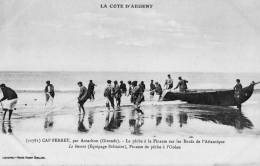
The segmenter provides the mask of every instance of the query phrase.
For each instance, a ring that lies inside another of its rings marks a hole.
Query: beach
[[[158,80],[163,84],[166,74],[162,75],[157,73],[120,73],[116,75],[112,73],[99,73],[95,74],[66,72],[48,74],[37,72],[32,73],[24,72],[18,78],[17,73],[0,73],[1,82],[5,82],[9,86],[17,90],[19,101],[11,121],[1,121],[2,129],[0,136],[0,143],[2,158],[10,155],[33,156],[44,157],[44,159],[32,160],[5,159],[5,163],[15,165],[19,160],[20,164],[35,164],[39,165],[58,164],[107,164],[112,165],[117,164],[122,165],[126,164],[131,165],[137,164],[148,165],[167,165],[171,164],[192,165],[203,165],[224,164],[228,163],[244,165],[256,165],[260,164],[258,153],[260,143],[259,139],[260,129],[260,93],[257,89],[250,99],[243,104],[241,113],[234,107],[226,107],[195,105],[177,101],[157,101],[158,95],[150,102],[148,90],[145,94],[145,101],[141,107],[145,115],[141,119],[133,110],[129,97],[122,96],[122,107],[114,112],[108,112],[105,106],[105,99],[102,94],[106,79],[116,80],[133,80],[135,76],[137,81],[144,80],[148,89],[150,79]],[[121,149],[116,148],[104,149],[92,149],[79,148],[68,149],[69,144],[65,142],[55,143],[29,143],[34,139],[48,140],[53,138],[88,139],[96,140],[105,139],[111,140],[116,139],[122,140],[127,139],[132,140],[136,139],[181,140],[199,140],[224,141],[224,143],[212,144],[204,143],[200,145],[188,144],[181,144],[181,148],[162,150],[163,149],[144,150],[135,148]],[[213,78],[212,74],[190,73],[176,73],[172,75],[180,75],[189,80],[189,87],[196,89],[207,89],[232,88],[233,78],[239,77],[245,85],[253,80],[259,81],[259,74],[219,74]],[[97,84],[95,102],[85,102],[86,114],[79,114],[77,107],[77,100],[78,91],[76,83],[81,80],[86,86],[89,78]],[[45,95],[42,90],[46,80],[51,80],[57,90],[53,105],[44,107]],[[144,153],[148,156],[157,156],[148,158],[141,157]],[[212,80],[203,78],[211,76]],[[174,86],[177,80],[175,76]],[[73,161],[69,158],[73,155]],[[15,74],[16,78],[10,76]]]

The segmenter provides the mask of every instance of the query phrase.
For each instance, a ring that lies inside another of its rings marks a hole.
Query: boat
[[[165,93],[162,99],[164,101],[171,101],[178,100],[193,104],[209,105],[226,106],[236,106],[240,107],[242,103],[243,103],[249,99],[252,95],[254,90],[254,86],[260,82],[255,83],[254,80],[250,85],[242,89],[242,90],[238,98],[235,97],[235,95],[234,90],[195,90],[183,92],[175,92],[171,91],[165,92]]]

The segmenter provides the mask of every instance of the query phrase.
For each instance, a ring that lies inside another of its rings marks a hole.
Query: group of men
[[[118,85],[117,81],[114,81],[114,85],[112,85],[112,81],[111,80],[107,80],[107,85],[104,91],[104,98],[105,96],[107,100],[106,103],[106,107],[107,107],[109,111],[111,108],[111,106],[114,111],[115,109],[114,99],[116,102],[116,106],[119,107],[120,107],[122,94],[129,96],[131,96],[130,99],[131,103],[133,103],[137,112],[143,114],[142,110],[140,109],[140,105],[144,100],[144,96],[143,94],[145,90],[145,85],[143,81],[142,80],[140,84],[139,85],[137,81],[128,81],[129,88],[128,89],[128,95],[126,85],[123,81],[120,81],[120,85]]]
[[[110,111],[111,107],[115,110],[115,106],[114,101],[116,101],[116,107],[120,107],[121,103],[121,99],[122,95],[130,96],[130,101],[135,105],[135,109],[138,113],[143,114],[142,110],[140,108],[140,104],[145,100],[144,93],[146,88],[144,83],[142,80],[138,85],[138,81],[128,81],[128,91],[126,85],[123,81],[120,81],[120,85],[115,79],[112,86],[112,81],[107,79],[107,85],[104,91],[104,96],[107,100],[106,102],[106,106]],[[3,119],[5,119],[6,112],[9,111],[9,120],[11,119],[12,113],[16,106],[18,97],[15,91],[4,84],[1,84],[0,87],[3,93],[3,97],[0,101],[2,108],[4,112]],[[78,86],[80,87],[80,90],[78,98],[79,111],[85,113],[84,104],[87,100],[94,101],[95,97],[95,91],[94,91],[96,84],[94,84],[92,80],[90,80],[87,89],[82,82],[78,82]],[[162,87],[159,82],[154,82],[154,80],[151,80],[150,87],[150,99],[151,101],[156,93],[159,97],[159,101],[161,99],[163,92]],[[55,95],[54,86],[49,82],[51,81],[46,81],[46,86],[44,91],[46,96],[46,101],[45,106],[48,103],[52,103]],[[179,81],[177,85],[174,90],[178,88],[180,92],[186,92],[188,88],[187,87],[188,80],[181,79],[183,77],[178,77]],[[240,94],[242,89],[242,86],[239,79],[236,80],[237,83],[234,89],[235,98],[239,99]],[[171,90],[173,87],[173,80],[170,74],[168,74],[168,77],[165,82],[164,86],[166,90]],[[3,100],[7,100],[7,107],[4,108],[2,104]]]

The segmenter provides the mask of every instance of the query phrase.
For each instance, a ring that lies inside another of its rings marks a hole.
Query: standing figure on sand
[[[119,86],[117,81],[114,81],[113,94],[114,97],[116,101],[117,107],[120,107],[121,103],[121,95],[122,97],[121,93],[120,86]]]
[[[46,98],[45,106],[49,103],[53,104],[53,102],[55,94],[53,83],[52,85],[49,80],[47,81],[46,82],[46,86],[44,90]]]
[[[83,112],[83,114],[85,114],[84,103],[85,103],[87,99],[88,91],[86,87],[85,87],[81,81],[77,83],[79,84],[78,85],[80,88],[78,99],[79,114],[80,112],[81,114],[81,109]]]
[[[240,84],[240,79],[236,79],[236,84],[233,89],[234,89],[234,96],[238,109],[241,109],[241,105],[240,96],[243,88],[241,82]]]
[[[139,86],[141,85],[137,85],[137,81],[133,81],[132,84],[133,87],[132,92],[132,101],[135,107],[135,110],[139,113],[144,114],[142,110],[140,108],[140,104],[144,101],[143,88]]]
[[[106,101],[106,106],[109,111],[110,111],[111,106],[113,110],[115,110],[114,103],[113,88],[111,84],[111,80],[107,80],[107,85],[104,91],[104,98],[105,96],[107,100]]]
[[[131,96],[132,92],[132,83],[129,79],[128,84],[128,95],[126,96]]]
[[[166,80],[164,85],[167,90],[168,90],[173,88],[173,79],[172,79],[170,74],[169,73],[167,77],[168,77]]]
[[[156,88],[154,83],[152,79],[150,85],[150,102],[153,98],[155,93],[155,90]]]
[[[178,88],[179,88],[179,91],[182,92],[186,92],[188,88],[187,89],[187,85],[188,81],[187,80],[183,80],[182,77],[178,77],[179,81],[177,85],[174,89],[174,90]]]
[[[9,111],[9,120],[11,119],[12,113],[15,108],[16,104],[17,104],[18,98],[17,93],[12,89],[8,87],[4,84],[1,84],[0,87],[2,91],[3,95],[3,98],[0,100],[3,111],[4,111],[3,120],[5,119],[6,112]],[[8,101],[6,101],[6,105],[5,107],[6,107],[5,109],[3,105],[2,102],[2,101],[6,100]]]
[[[94,84],[92,80],[90,80],[88,86],[88,99],[90,99],[90,101],[94,101],[95,99],[95,89],[94,91],[96,84]]]
[[[127,93],[126,95],[127,91],[126,85],[121,79],[120,84],[120,88],[122,96],[124,94],[126,97]]]
[[[155,85],[155,91],[158,96],[159,94],[159,98],[158,101],[160,101],[161,100],[163,91],[160,83],[158,82],[156,82]]]

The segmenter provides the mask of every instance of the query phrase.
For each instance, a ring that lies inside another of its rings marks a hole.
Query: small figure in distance
[[[46,101],[45,106],[50,102],[52,105],[53,103],[53,102],[55,94],[53,83],[52,85],[49,80],[47,81],[46,82],[46,86],[44,92],[45,90]]]

